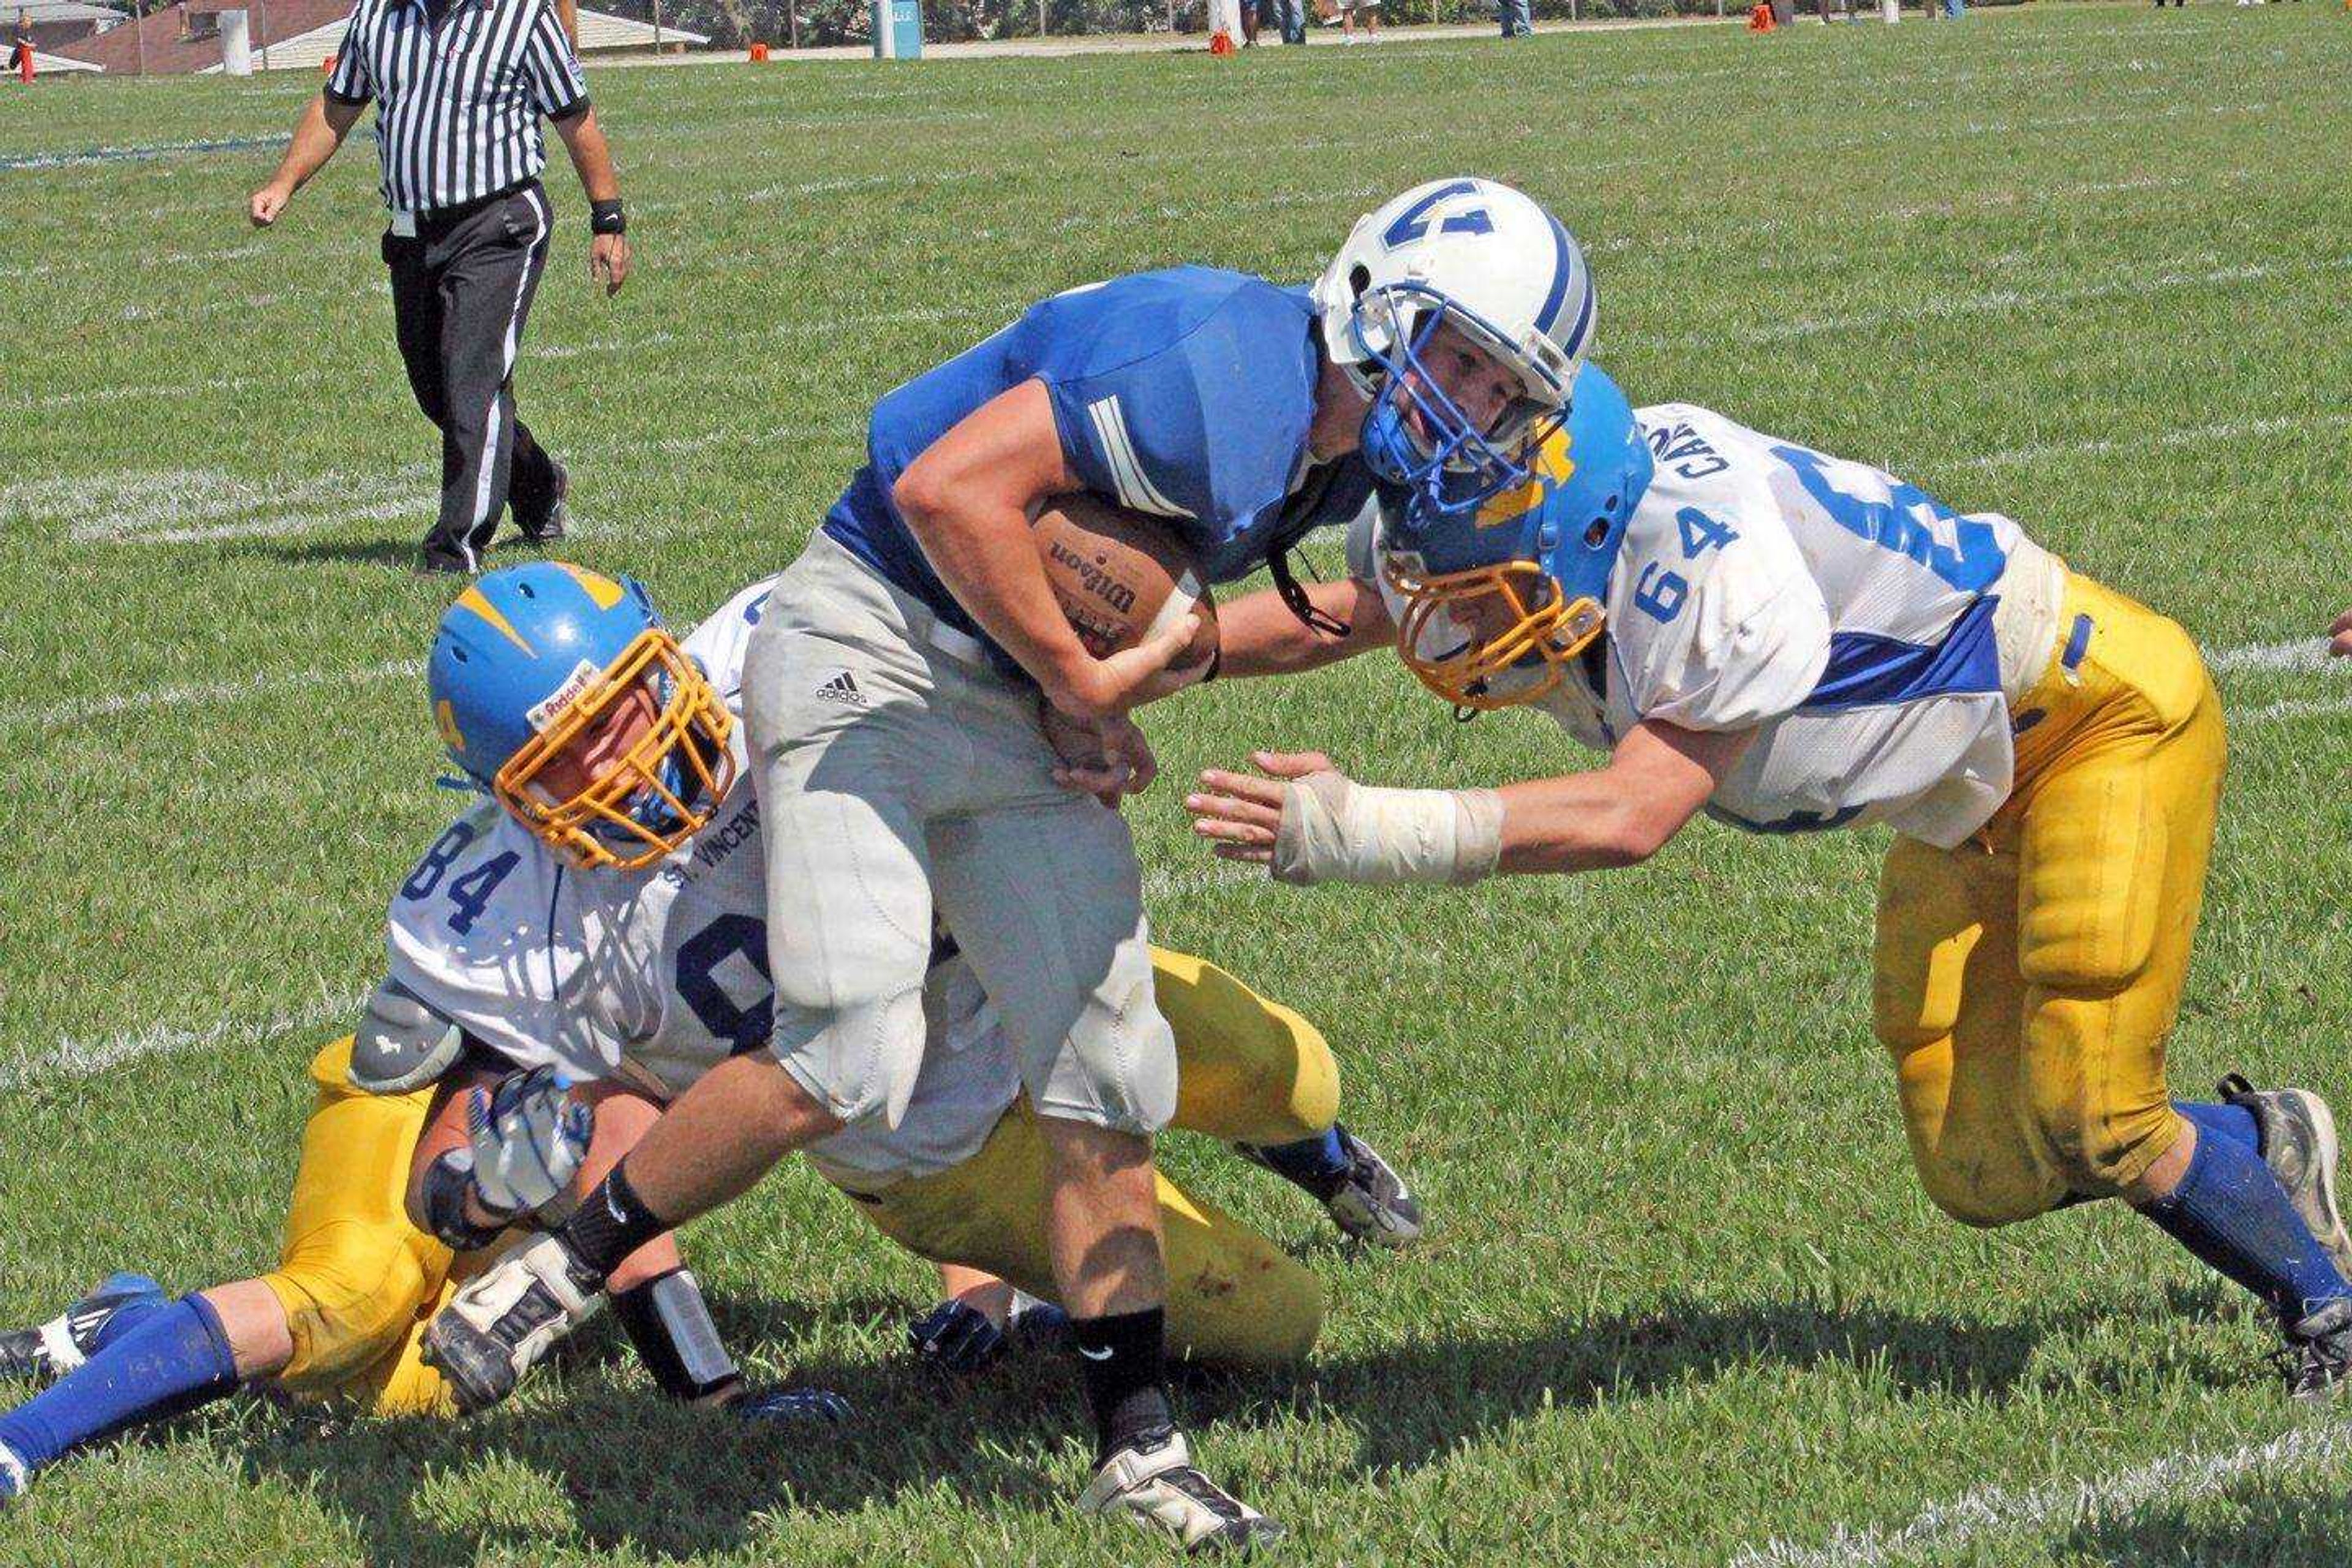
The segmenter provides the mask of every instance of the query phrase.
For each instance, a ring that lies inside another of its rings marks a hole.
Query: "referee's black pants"
[[[552,231],[551,208],[535,179],[516,189],[476,202],[418,216],[414,237],[387,232],[382,252],[390,269],[398,342],[416,402],[443,435],[439,516],[423,548],[427,563],[476,570],[510,498],[520,519],[543,518],[559,500],[562,471],[517,416],[511,379],[529,310],[548,254]]]

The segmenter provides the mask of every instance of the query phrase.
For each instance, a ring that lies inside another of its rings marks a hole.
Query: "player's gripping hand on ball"
[[[2348,610],[2335,620],[2331,627],[2330,655],[2334,657],[2352,657],[2352,610]]]

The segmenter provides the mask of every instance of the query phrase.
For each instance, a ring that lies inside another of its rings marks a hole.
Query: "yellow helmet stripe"
[[[608,610],[620,602],[625,592],[619,584],[599,574],[567,563],[559,563],[563,571],[569,574],[591,597],[599,610]]]
[[[504,635],[527,654],[536,657],[536,649],[517,630],[497,607],[481,592],[478,585],[469,585],[457,601],[457,606],[472,611]]]

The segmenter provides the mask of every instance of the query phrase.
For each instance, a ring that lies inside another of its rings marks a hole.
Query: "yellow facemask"
[[[1532,561],[1513,561],[1432,576],[1415,571],[1406,557],[1385,555],[1381,568],[1386,584],[1406,603],[1398,625],[1398,652],[1406,668],[1434,695],[1463,709],[1487,711],[1533,701],[1549,693],[1571,673],[1573,662],[1602,630],[1604,608],[1589,596],[1567,601],[1557,582]],[[1453,645],[1434,655],[1426,650],[1432,639]],[[1519,678],[1496,685],[1506,672],[1518,672]],[[1452,626],[1437,624],[1443,615]]]
[[[643,868],[677,849],[705,826],[735,781],[737,768],[729,744],[735,721],[700,671],[667,631],[656,626],[642,632],[612,665],[504,764],[493,780],[493,795],[510,814],[573,865],[583,868]],[[559,796],[542,782],[551,764],[642,686],[664,699],[648,730],[623,755],[604,764],[592,783],[570,797]]]

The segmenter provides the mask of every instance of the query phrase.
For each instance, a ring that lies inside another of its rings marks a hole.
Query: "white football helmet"
[[[1328,352],[1372,403],[1363,427],[1363,455],[1381,477],[1410,487],[1448,513],[1472,510],[1495,494],[1528,481],[1519,454],[1562,416],[1594,328],[1595,295],[1584,259],[1573,237],[1545,207],[1522,193],[1492,180],[1465,177],[1430,182],[1402,194],[1360,219],[1312,290]],[[1451,322],[1518,380],[1521,395],[1487,427],[1474,429],[1421,365],[1419,353],[1440,324]],[[1410,396],[1413,419],[1401,418],[1400,395]]]

